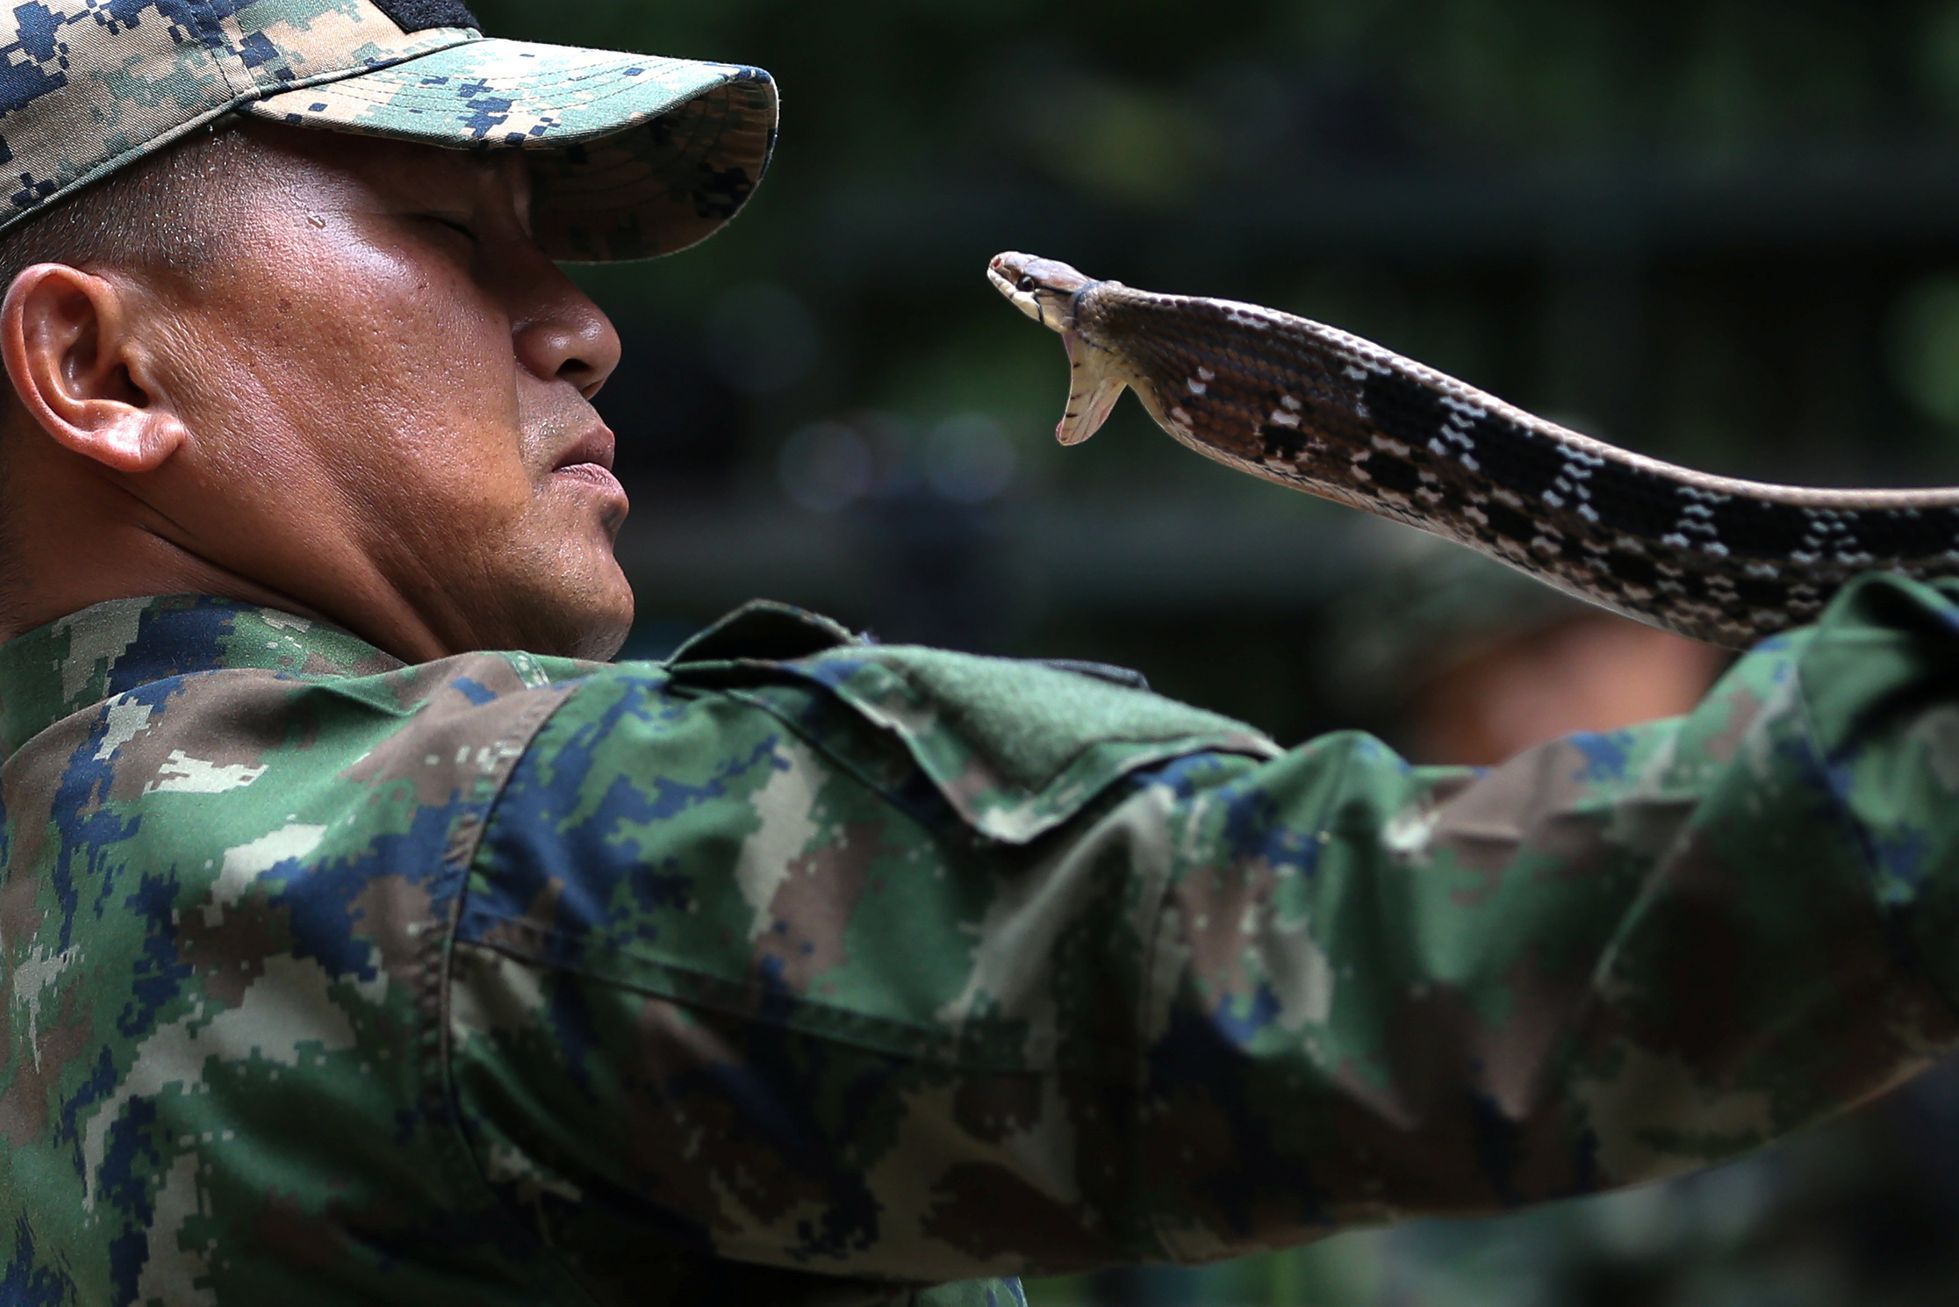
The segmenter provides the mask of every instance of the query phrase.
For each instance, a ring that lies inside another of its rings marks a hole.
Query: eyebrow
[[[502,175],[514,172],[517,179],[514,186],[516,207],[525,227],[529,229],[535,185],[529,161],[524,158],[521,150],[509,149],[492,151],[467,151],[467,160],[472,170],[481,176],[499,179]]]
[[[505,176],[513,172],[515,176],[511,189],[518,217],[527,234],[532,230],[532,217],[535,186],[529,161],[522,157],[523,152],[515,149],[493,150],[478,149],[465,151],[448,150],[442,151],[453,158],[463,178],[468,179],[462,183],[472,189],[488,185],[501,185]],[[406,183],[412,187],[428,184],[424,175]]]

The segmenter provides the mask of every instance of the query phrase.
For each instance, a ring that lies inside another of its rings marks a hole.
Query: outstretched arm
[[[1291,1243],[1404,1214],[1483,1211],[1653,1178],[1748,1149],[1884,1090],[1955,1042],[1947,941],[1959,868],[1959,710],[1949,689],[1959,610],[1936,590],[1884,579],[1853,588],[1820,626],[1753,653],[1687,718],[1546,745],[1490,772],[1412,768],[1369,737],[1335,735],[1280,754],[1210,715],[1047,668],[914,650],[850,647],[786,663],[731,658],[652,679],[626,668],[579,689],[534,743],[489,822],[453,957],[450,1037],[459,1108],[494,1185],[573,1261],[621,1277],[650,1254],[706,1277],[740,1266],[926,1282],[1139,1260],[1194,1261]]]

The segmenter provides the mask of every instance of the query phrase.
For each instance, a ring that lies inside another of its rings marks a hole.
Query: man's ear
[[[130,329],[132,306],[129,290],[112,281],[63,264],[45,263],[26,268],[13,282],[0,306],[0,355],[19,401],[32,420],[60,446],[117,472],[135,474],[156,470],[184,443],[184,424],[147,390],[142,354]]]

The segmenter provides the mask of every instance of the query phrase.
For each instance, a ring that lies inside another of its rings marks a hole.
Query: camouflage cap
[[[46,206],[229,113],[453,148],[538,150],[534,220],[539,243],[556,258],[593,262],[648,257],[687,247],[715,231],[739,209],[764,172],[774,139],[778,99],[768,73],[749,67],[489,39],[460,0],[29,0],[0,15],[0,177],[19,180],[14,189],[0,182],[0,233],[30,219]]]

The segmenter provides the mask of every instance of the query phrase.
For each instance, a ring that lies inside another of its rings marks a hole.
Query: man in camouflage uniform
[[[661,663],[608,664],[632,612],[610,545],[624,508],[588,399],[619,359],[611,327],[550,260],[641,256],[685,246],[729,217],[759,177],[773,133],[774,88],[757,70],[493,42],[447,0],[36,0],[13,7],[0,93],[13,203],[0,348],[7,370],[0,668],[0,1302],[44,1304],[1001,1303],[1021,1300],[1015,1276],[1127,1261],[1202,1261],[1418,1212],[1489,1210],[1659,1176],[1754,1146],[1885,1089],[1951,1046],[1959,714],[1944,676],[1959,646],[1959,609],[1939,590],[1880,578],[1852,587],[1816,628],[1759,649],[1687,718],[1543,747],[1491,772],[1412,768],[1360,735],[1282,749],[1249,728],[1085,670],[869,644],[819,617],[751,605]]]

